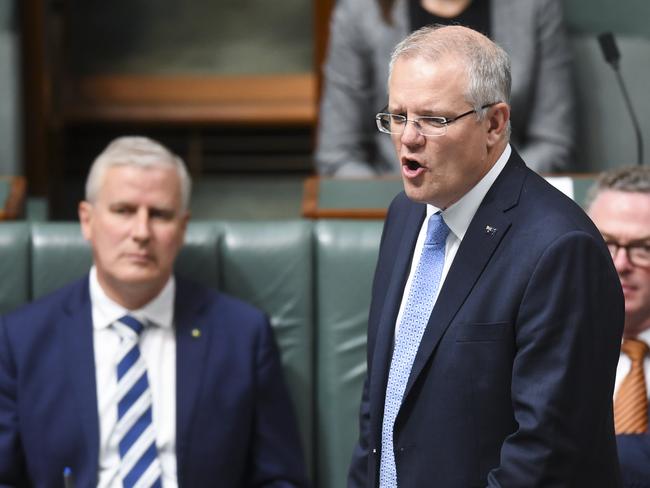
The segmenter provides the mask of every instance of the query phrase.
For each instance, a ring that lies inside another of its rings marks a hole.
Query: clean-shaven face
[[[418,133],[415,125],[408,122],[402,135],[392,135],[399,161],[406,194],[414,201],[431,204],[444,209],[456,202],[476,184],[489,170],[494,162],[488,159],[487,135],[490,123],[485,119],[479,122],[473,113],[450,124],[444,135],[426,137]],[[464,95],[467,85],[467,75],[462,63],[452,56],[446,56],[434,63],[419,57],[400,58],[395,62],[389,82],[389,98],[388,111],[394,114],[404,115],[411,119],[421,116],[441,116],[452,118],[473,108],[467,101]]]
[[[182,245],[188,216],[182,209],[180,180],[174,167],[158,167],[144,168],[133,166],[114,166],[108,168],[104,174],[95,202],[81,202],[79,211],[83,235],[91,244],[99,281],[106,293],[120,304],[134,291],[152,299],[160,292],[171,275],[175,259]]]

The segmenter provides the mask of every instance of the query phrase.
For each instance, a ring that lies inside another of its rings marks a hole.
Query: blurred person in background
[[[398,174],[400,170],[394,159],[394,151],[390,141],[375,130],[373,116],[387,104],[388,64],[393,47],[411,32],[429,24],[460,24],[474,29],[491,38],[510,55],[512,68],[511,116],[512,132],[511,141],[529,167],[540,173],[569,171],[574,147],[574,103],[571,78],[571,56],[563,19],[562,0],[338,0],[332,14],[327,55],[323,70],[323,95],[321,103],[315,161],[318,174],[342,177]]]
[[[619,459],[625,488],[650,488],[650,434],[648,430],[648,393],[650,389],[650,356],[647,351],[650,340],[650,168],[637,166],[613,169],[601,174],[590,191],[588,198],[588,213],[600,231],[608,246],[622,286],[625,299],[625,321],[622,345],[617,370],[614,394],[614,410]]]

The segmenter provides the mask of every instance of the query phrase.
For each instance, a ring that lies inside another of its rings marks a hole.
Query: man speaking
[[[413,488],[524,487],[616,488],[620,483],[612,416],[612,394],[623,321],[623,296],[609,252],[598,232],[581,208],[528,168],[509,143],[510,64],[504,51],[480,33],[459,26],[422,28],[396,46],[390,68],[388,106],[376,116],[378,129],[392,139],[402,171],[405,192],[397,196],[391,204],[384,227],[373,285],[368,330],[368,369],[360,411],[360,437],[350,468],[349,487]]]

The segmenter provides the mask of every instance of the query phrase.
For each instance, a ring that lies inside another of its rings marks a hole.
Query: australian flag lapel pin
[[[496,234],[497,230],[497,228],[489,225],[486,225],[485,230],[486,234],[493,236]]]

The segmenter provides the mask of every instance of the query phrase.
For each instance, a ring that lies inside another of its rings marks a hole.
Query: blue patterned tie
[[[152,398],[147,375],[146,366],[141,356],[138,341],[144,325],[130,315],[126,315],[112,325],[121,337],[120,351],[117,367],[118,391],[118,417],[115,432],[119,440],[119,451],[121,459],[120,474],[124,488],[139,487],[162,487],[161,478],[162,471],[157,452],[155,434],[152,421]]]
[[[412,366],[436,299],[443,268],[445,253],[445,245],[449,230],[440,213],[435,213],[428,220],[427,235],[419,261],[412,279],[411,285],[397,333],[390,367],[386,392],[382,430],[382,445],[380,471],[380,488],[397,488],[397,476],[393,445],[393,426],[399,411]]]

